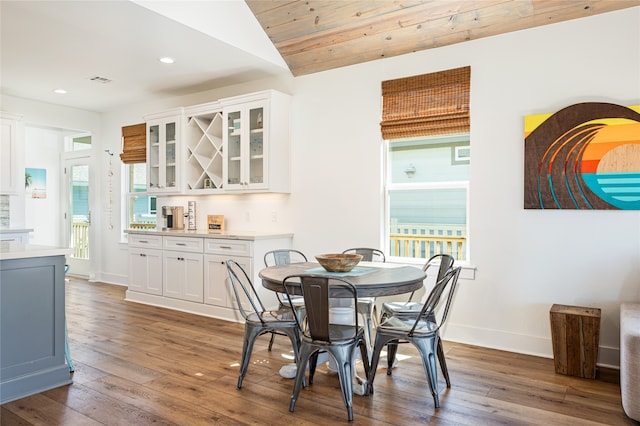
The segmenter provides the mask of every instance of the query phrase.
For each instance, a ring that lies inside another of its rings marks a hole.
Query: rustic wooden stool
[[[550,311],[551,328],[555,369],[557,373],[593,379],[596,377],[596,364],[598,352],[601,310],[597,308],[582,307],[554,304]]]

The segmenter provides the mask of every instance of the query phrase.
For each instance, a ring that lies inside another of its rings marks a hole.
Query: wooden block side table
[[[598,352],[601,314],[601,309],[597,308],[583,307],[555,304],[551,307],[550,315],[555,371],[558,373],[592,379],[596,378],[596,365]]]

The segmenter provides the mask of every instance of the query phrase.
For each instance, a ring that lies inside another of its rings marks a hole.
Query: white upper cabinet
[[[223,125],[223,188],[225,192],[290,192],[289,135],[289,114],[290,96],[270,90],[247,95],[224,99],[219,102],[223,105],[222,121]]]
[[[182,194],[209,194],[255,192],[277,192],[288,193],[290,189],[290,96],[273,90],[267,90],[246,95],[222,99],[217,101],[146,116],[147,132],[147,190],[151,193]]]
[[[17,194],[24,190],[24,178],[22,164],[22,156],[19,150],[23,147],[19,140],[19,133],[21,130],[21,117],[0,112],[0,126],[1,130],[0,139],[0,194]]]
[[[221,106],[215,102],[187,108],[184,112],[185,119],[184,154],[184,192],[191,194],[209,194],[222,192],[223,180],[223,120]]]
[[[181,171],[181,130],[182,110],[178,109],[161,114],[144,117],[147,123],[147,186],[148,192],[161,193],[177,193],[181,191],[180,183]]]

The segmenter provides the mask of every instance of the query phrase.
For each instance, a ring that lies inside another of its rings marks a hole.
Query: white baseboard
[[[448,323],[441,331],[442,339],[451,341],[478,346],[553,359],[553,347],[551,338],[524,335],[497,330],[469,327],[452,323]],[[597,365],[610,368],[619,369],[619,348],[599,346]]]

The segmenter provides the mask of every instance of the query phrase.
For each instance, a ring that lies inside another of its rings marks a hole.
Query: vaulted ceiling
[[[189,1],[167,0],[104,0],[64,1],[0,0],[0,79],[2,95],[31,99],[93,111],[108,111],[121,106],[191,94],[275,76],[298,76],[460,42],[640,5],[640,0],[356,0],[211,0]],[[160,56],[173,56],[175,64],[165,65],[157,62]],[[63,95],[53,93],[58,87],[68,91]]]
[[[403,54],[573,19],[640,5],[640,0],[403,0],[396,1],[366,0],[245,0],[253,13],[292,71],[293,75],[297,76]]]

